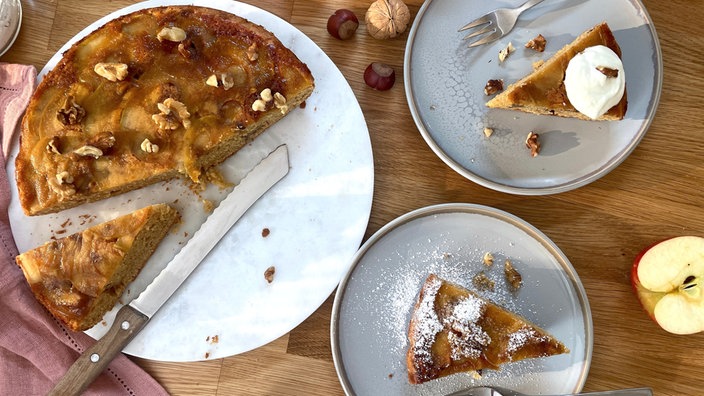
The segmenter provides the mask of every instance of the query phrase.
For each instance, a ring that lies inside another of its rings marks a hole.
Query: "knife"
[[[172,260],[138,297],[118,311],[112,325],[106,334],[91,347],[85,350],[48,395],[80,395],[110,363],[113,359],[147,323],[150,319],[171,296],[226,233],[248,209],[257,200],[288,173],[289,167],[287,146],[283,144],[273,151],[248,173],[245,177],[211,214],[200,228]]]

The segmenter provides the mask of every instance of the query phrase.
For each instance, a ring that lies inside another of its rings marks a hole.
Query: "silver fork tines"
[[[497,9],[467,24],[458,30],[459,32],[474,28],[478,28],[466,36],[465,35],[464,40],[480,36],[485,35],[470,43],[468,47],[472,47],[492,42],[502,37],[511,31],[515,25],[518,18],[521,13],[543,1],[544,0],[529,0],[520,6],[512,9],[508,8]]]

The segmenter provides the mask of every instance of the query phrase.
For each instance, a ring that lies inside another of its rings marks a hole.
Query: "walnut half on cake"
[[[504,364],[529,358],[546,357],[570,352],[567,347],[544,330],[524,319],[458,285],[451,283],[431,273],[422,286],[411,317],[408,334],[410,344],[407,354],[408,375],[410,383],[418,384],[460,372],[478,372],[483,369],[498,369]]]

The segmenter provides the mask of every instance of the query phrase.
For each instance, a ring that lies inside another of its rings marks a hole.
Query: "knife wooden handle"
[[[118,311],[111,327],[105,335],[91,347],[85,350],[77,359],[48,395],[54,396],[75,395],[80,395],[110,363],[114,358],[144,326],[148,322],[149,318],[129,305],[125,305]]]

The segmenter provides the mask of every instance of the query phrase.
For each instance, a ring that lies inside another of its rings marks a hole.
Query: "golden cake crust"
[[[410,383],[418,384],[459,372],[477,372],[483,369],[499,369],[503,364],[530,358],[545,357],[569,352],[567,348],[559,341],[542,329],[523,318],[500,307],[464,288],[430,274],[422,286],[410,320],[408,334],[410,345],[407,354],[408,375]]]
[[[17,256],[16,261],[21,268],[36,299],[45,306],[50,313],[74,331],[86,330],[96,324],[115,304],[128,284],[133,281],[167,232],[179,218],[178,211],[165,204],[158,203],[65,237],[51,241]]]
[[[510,109],[539,114],[551,115],[589,120],[590,118],[576,110],[567,97],[563,82],[568,63],[575,55],[589,47],[597,45],[603,45],[611,49],[620,57],[622,56],[621,50],[612,32],[607,23],[603,22],[581,34],[571,43],[565,46],[531,73],[518,81],[510,85],[502,92],[486,103],[487,107]],[[624,118],[627,108],[627,96],[625,92],[623,96],[619,102],[597,120],[619,120]]]
[[[21,205],[27,215],[51,213],[176,177],[185,176],[197,183],[203,170],[224,160],[304,101],[313,91],[314,81],[309,69],[271,33],[260,26],[224,11],[194,6],[172,6],[145,9],[112,20],[73,45],[39,85],[30,102],[22,122],[19,153],[16,162],[16,177]]]

